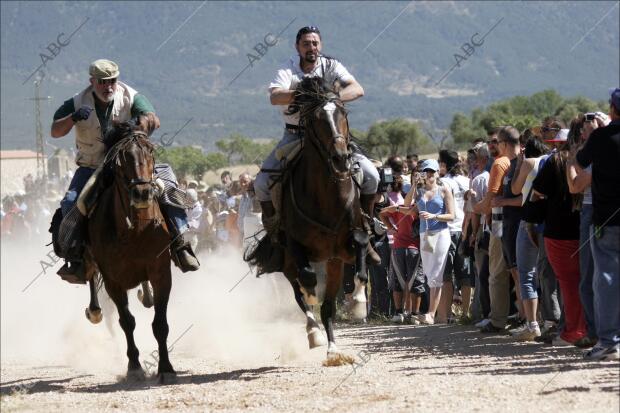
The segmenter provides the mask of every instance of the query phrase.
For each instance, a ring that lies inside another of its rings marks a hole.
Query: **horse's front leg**
[[[335,339],[333,331],[333,320],[336,310],[336,298],[339,290],[342,284],[343,274],[343,261],[339,259],[331,259],[327,261],[326,267],[327,271],[325,296],[321,308],[321,317],[328,339],[328,356],[338,354],[338,350],[335,343]]]
[[[317,277],[316,273],[310,264],[304,248],[300,243],[289,237],[287,241],[288,247],[297,267],[298,273],[298,280],[301,291],[308,305],[314,305],[318,304],[318,301],[316,293]]]
[[[129,360],[127,378],[132,379],[143,380],[145,376],[144,372],[139,361],[139,352],[136,346],[133,333],[136,325],[135,320],[128,307],[128,299],[126,290],[116,285],[110,285],[110,282],[106,281],[105,286],[110,297],[116,305],[119,316],[119,323],[125,334],[127,343],[127,356]]]
[[[159,382],[162,384],[176,382],[176,373],[171,364],[169,358],[167,343],[167,339],[169,332],[169,327],[167,321],[167,309],[171,288],[171,275],[169,263],[167,266],[163,265],[158,271],[162,276],[155,280],[151,280],[153,289],[155,312],[154,319],[152,323],[152,330],[158,344],[158,353],[159,357],[158,370]]]
[[[361,320],[367,317],[367,305],[366,288],[368,277],[366,267],[366,254],[369,241],[369,236],[365,231],[359,230],[354,230],[352,235],[355,254],[356,269],[355,280],[354,278],[355,288],[352,295],[352,304],[350,308],[350,311],[354,318]]]
[[[89,279],[90,301],[89,306],[85,309],[85,313],[86,317],[91,323],[95,324],[99,323],[102,319],[102,312],[98,300],[98,290],[97,286],[100,275],[94,275]]]

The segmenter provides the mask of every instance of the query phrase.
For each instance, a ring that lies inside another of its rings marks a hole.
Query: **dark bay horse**
[[[309,262],[326,262],[326,287],[320,316],[328,337],[328,356],[338,355],[333,330],[333,319],[335,315],[335,300],[343,280],[343,263],[356,264],[356,289],[353,296],[353,311],[359,319],[366,316],[365,286],[367,281],[365,258],[368,236],[364,228],[359,196],[359,188],[352,174],[352,155],[346,110],[336,94],[325,86],[321,78],[306,78],[298,87],[292,112],[300,112],[300,125],[304,127],[302,148],[298,159],[281,185],[281,227],[285,235],[284,246],[283,272],[292,285],[297,303],[307,317],[307,330],[310,348],[326,344],[309,306],[317,303],[316,290],[316,275]],[[275,249],[266,235],[252,251],[247,251],[246,260],[252,265],[257,265],[259,273],[266,272],[263,264],[272,256],[269,246]]]
[[[142,127],[126,122],[115,126],[106,136],[106,141],[115,142],[106,155],[104,170],[113,174],[113,183],[101,195],[88,223],[89,245],[86,252],[91,289],[91,307],[94,293],[97,297],[92,275],[99,272],[106,290],[118,310],[120,325],[127,339],[128,378],[144,378],[144,371],[139,361],[139,353],[134,340],[135,320],[129,309],[127,291],[140,285],[147,289],[149,281],[152,286],[155,315],[151,328],[158,343],[159,358],[158,373],[160,382],[173,381],[176,374],[168,358],[167,338],[169,330],[167,319],[167,308],[171,287],[171,259],[169,251],[170,235],[155,196],[156,190],[154,171],[153,145]]]

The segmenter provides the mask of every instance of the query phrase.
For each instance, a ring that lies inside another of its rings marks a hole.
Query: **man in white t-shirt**
[[[276,212],[271,200],[270,187],[273,171],[281,170],[284,166],[283,161],[276,159],[276,150],[300,138],[299,129],[299,113],[287,115],[288,106],[293,102],[297,85],[306,77],[321,77],[325,79],[326,84],[335,86],[336,82],[340,85],[339,98],[342,102],[349,102],[364,96],[363,88],[341,63],[334,59],[321,55],[322,44],[320,32],[317,27],[310,26],[301,28],[298,32],[296,38],[296,49],[298,54],[291,57],[283,67],[279,69],[274,79],[269,86],[271,104],[280,106],[283,116],[285,125],[283,137],[276,147],[264,161],[260,172],[256,177],[254,184],[256,195],[261,204],[263,225],[270,235],[275,233],[277,223]],[[379,175],[377,169],[363,154],[353,153],[353,161],[358,164],[363,172],[360,201],[363,209],[366,214],[372,217],[374,200],[379,181]],[[376,261],[380,259],[373,250],[369,248],[368,254],[371,261]]]

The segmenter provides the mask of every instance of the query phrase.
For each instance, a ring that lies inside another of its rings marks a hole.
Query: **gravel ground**
[[[52,412],[165,411],[269,411],[410,412],[452,411],[619,412],[620,372],[618,362],[581,362],[579,349],[547,346],[535,343],[514,343],[509,337],[481,335],[471,326],[449,325],[425,326],[374,324],[337,324],[336,335],[341,352],[357,358],[358,364],[324,368],[326,347],[308,350],[303,316],[295,305],[290,288],[281,277],[243,278],[248,270],[235,253],[203,258],[201,272],[190,275],[175,274],[169,311],[171,362],[179,374],[177,384],[159,385],[153,376],[142,382],[125,382],[125,341],[110,303],[102,298],[104,322],[92,326],[84,317],[83,310],[89,300],[86,287],[64,284],[49,270],[28,288],[23,289],[41,270],[40,262],[49,249],[36,242],[17,251],[2,245],[1,334],[0,406],[2,413],[16,411]],[[151,331],[152,310],[142,308],[132,290],[129,303],[137,323],[135,335],[142,363],[148,369],[156,344]]]
[[[325,349],[315,349],[291,361],[286,361],[286,354],[279,354],[270,362],[244,366],[232,366],[183,352],[173,352],[173,361],[179,374],[178,383],[171,385],[158,385],[154,376],[143,382],[127,383],[116,375],[87,373],[67,366],[2,363],[2,411],[92,411],[327,411],[357,412],[374,411],[576,411],[619,412],[619,389],[618,362],[585,363],[579,360],[579,351],[571,348],[557,348],[535,344],[514,343],[507,337],[482,336],[471,327],[457,326],[401,326],[373,325],[361,326],[343,325],[338,328],[339,346],[346,353],[357,356],[358,362],[356,366],[321,367]]]

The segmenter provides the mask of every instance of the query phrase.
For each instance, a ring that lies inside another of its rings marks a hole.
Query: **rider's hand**
[[[93,109],[87,106],[83,106],[80,108],[71,115],[71,119],[76,123],[79,121],[85,120],[89,118],[89,116]]]

